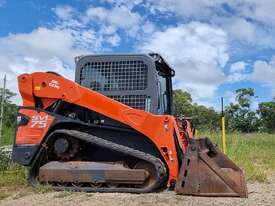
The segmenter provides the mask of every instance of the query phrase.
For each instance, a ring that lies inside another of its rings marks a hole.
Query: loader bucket
[[[212,143],[208,138],[202,138],[200,139],[192,139],[187,148],[187,151],[185,155],[180,169],[180,173],[176,183],[175,191],[179,194],[191,195],[200,196],[217,196],[240,197],[247,197],[248,195],[245,178],[242,170],[216,147]]]

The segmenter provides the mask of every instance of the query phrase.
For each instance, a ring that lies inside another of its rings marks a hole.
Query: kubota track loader
[[[175,73],[159,54],[150,54],[148,55],[103,55],[83,56],[76,58],[76,83],[65,78],[53,72],[37,72],[30,74],[23,74],[18,77],[19,90],[23,100],[23,105],[20,109],[17,118],[17,127],[16,137],[13,149],[13,159],[18,163],[29,167],[29,183],[33,185],[39,184],[51,184],[57,191],[66,189],[93,192],[121,192],[142,193],[156,191],[167,187],[174,188],[177,193],[190,195],[247,197],[246,183],[242,171],[217,148],[208,138],[194,139],[192,135],[193,130],[191,121],[187,119],[178,119],[172,115],[172,83],[171,79]]]

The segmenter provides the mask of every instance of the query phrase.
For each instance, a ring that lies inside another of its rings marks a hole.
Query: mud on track
[[[135,206],[143,205],[141,206],[164,206],[168,205],[175,206],[179,205],[182,206],[197,206],[230,205],[243,205],[247,206],[266,205],[275,206],[275,175],[273,178],[269,178],[267,183],[248,183],[249,195],[249,199],[233,198],[210,198],[202,197],[180,196],[171,191],[164,191],[160,193],[143,194],[139,195],[135,194],[102,193],[80,193],[58,192],[53,192],[42,194],[31,194],[21,197],[14,195],[0,201],[0,206],[14,206],[18,205],[23,206],[91,206],[117,206],[115,205],[124,206],[132,205]]]

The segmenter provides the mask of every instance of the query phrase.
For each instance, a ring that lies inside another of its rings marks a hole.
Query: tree
[[[194,124],[198,129],[209,129],[213,130],[219,128],[219,116],[217,112],[212,108],[208,108],[204,106],[193,103],[192,100],[191,94],[185,91],[180,90],[176,90],[173,92],[174,96],[174,108],[175,114],[176,116],[180,116],[191,117]]]
[[[174,89],[173,94],[174,112],[176,116],[178,116],[182,115],[187,116],[191,115],[192,111],[192,100],[191,96],[188,92],[180,90],[175,90]]]
[[[229,127],[230,130],[237,130],[243,132],[250,132],[257,131],[259,126],[259,120],[255,112],[251,110],[251,101],[255,98],[256,98],[254,89],[250,88],[242,88],[235,91],[236,95],[236,104],[232,103],[229,104],[226,108],[225,112],[226,114]]]
[[[235,91],[236,95],[236,100],[239,104],[241,107],[246,108],[250,108],[251,103],[252,99],[257,98],[255,95],[255,90],[252,88],[240,88],[242,89],[238,89]]]
[[[17,105],[13,103],[11,99],[15,96],[17,95],[6,88],[6,96],[4,104],[3,122],[3,125],[6,127],[15,127],[15,123],[16,115],[18,111]],[[0,88],[0,101],[2,101],[3,88]]]
[[[268,102],[263,102],[259,104],[259,108],[257,111],[258,115],[259,114],[261,121],[261,127],[264,131],[271,132],[275,132],[275,100]]]
[[[195,103],[192,108],[192,121],[196,127],[197,126],[200,129],[207,130],[205,129],[215,130],[219,129],[219,114],[212,108],[211,107],[209,108],[205,106],[201,105],[199,105]]]

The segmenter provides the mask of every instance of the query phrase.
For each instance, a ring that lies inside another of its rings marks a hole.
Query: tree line
[[[16,117],[18,109],[16,104],[13,103],[12,100],[13,97],[16,96],[16,93],[9,91],[11,90],[6,89],[5,100],[4,98],[3,122],[3,127],[6,128],[15,128],[16,124]],[[0,88],[0,102],[2,102],[2,100],[3,88]]]
[[[272,133],[275,132],[275,97],[273,100],[266,102],[260,102],[257,109],[252,109],[252,102],[256,97],[254,88],[244,88],[235,90],[235,102],[232,102],[227,105],[224,112],[225,116],[227,130],[243,132],[247,133],[254,132],[268,132]],[[204,106],[193,102],[191,94],[182,90],[174,90],[173,94],[174,114],[177,116],[183,116],[192,118],[192,120],[196,128],[200,130],[220,130],[220,121],[221,113],[214,110],[214,108]],[[12,98],[17,95],[6,88],[6,96],[4,104],[4,116],[3,121],[4,133],[6,128],[10,131],[15,130],[16,124],[16,116],[18,109],[17,105],[12,102]],[[2,88],[0,88],[0,101],[2,98]]]
[[[268,132],[272,133],[275,132],[275,99],[265,102],[260,102],[257,109],[252,108],[252,103],[257,97],[253,88],[242,88],[235,91],[235,102],[232,102],[227,105],[224,112],[227,130],[232,131],[236,131],[248,133],[253,132]],[[176,90],[173,92],[174,100],[174,111],[176,116],[182,116],[191,117],[194,124],[198,129],[215,130],[220,129],[220,121],[221,113],[216,111],[210,107],[203,106],[193,102],[192,99],[191,94],[185,91],[180,90]]]

